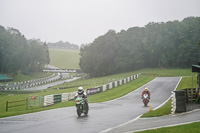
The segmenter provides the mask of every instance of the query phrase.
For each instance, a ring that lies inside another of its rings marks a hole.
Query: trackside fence
[[[172,113],[171,111],[172,114],[177,113],[186,112],[186,103],[188,104],[192,103],[193,104],[198,103],[196,104],[200,103],[200,88],[188,88],[178,91],[172,91],[171,99],[172,101],[171,105],[172,109],[171,108]]]
[[[22,100],[12,101],[6,101],[6,112],[8,112],[8,109],[12,108],[16,108],[12,110],[20,110],[29,109],[29,107],[33,108],[34,107],[41,107],[42,105],[42,96],[40,95],[31,95],[26,98]]]
[[[188,88],[184,89],[186,93],[186,103],[195,103],[198,95],[198,91],[199,93],[198,89],[194,88]]]
[[[6,101],[6,111],[7,113],[9,108],[13,108],[21,106],[25,106],[25,109],[27,109],[27,105],[28,101],[27,103],[27,97],[25,100],[11,101],[13,102]]]
[[[42,105],[42,96],[40,95],[30,95],[26,98],[29,98],[27,100],[28,104],[27,102],[28,107],[32,107],[30,108],[37,107],[41,107]]]
[[[138,76],[141,74],[135,74],[137,75],[133,75],[129,77],[125,78],[121,80],[111,82],[105,85],[92,88],[88,89],[87,88],[87,93],[88,95],[92,95],[102,92],[104,92],[111,89],[127,83],[140,77]]]
[[[65,102],[73,99],[76,93],[77,92],[70,92],[68,93],[56,94],[52,95],[48,95],[44,96],[44,106],[47,106],[55,104],[61,102]]]
[[[140,74],[135,74],[137,75],[133,75],[129,77],[125,78],[121,80],[111,82],[104,85],[92,88],[85,90],[86,91],[88,95],[92,95],[102,92],[104,92],[111,89],[116,87],[127,83],[138,78],[139,78]],[[44,106],[48,106],[52,105],[56,103],[70,101],[68,100],[73,100],[74,96],[75,96],[76,92],[68,92],[70,93],[66,93],[58,94],[48,95],[44,96]]]

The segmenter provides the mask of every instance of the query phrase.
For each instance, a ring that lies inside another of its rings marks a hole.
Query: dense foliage
[[[83,71],[93,76],[100,76],[129,71],[135,70],[141,68],[162,68],[160,67],[169,68],[190,68],[191,64],[195,64],[199,60],[200,48],[200,17],[190,17],[186,18],[180,22],[178,21],[173,21],[158,23],[153,22],[148,24],[144,27],[134,27],[127,30],[128,31],[122,30],[121,32],[117,33],[113,30],[108,31],[106,34],[95,39],[93,43],[81,46],[80,53],[80,66]]]
[[[0,26],[0,73],[6,73],[11,75],[12,76],[20,72],[25,73],[29,73],[39,71],[44,65],[49,63],[49,55],[47,45],[42,43],[38,40],[27,40],[17,29],[9,28],[7,29],[2,26]]]
[[[75,50],[79,50],[79,46],[74,44],[68,43],[70,42],[66,42],[58,41],[60,42],[52,43],[47,43],[48,47],[51,48],[57,48],[66,49]]]

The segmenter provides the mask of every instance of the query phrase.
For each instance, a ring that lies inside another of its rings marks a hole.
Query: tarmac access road
[[[44,111],[33,113],[16,116],[9,117],[0,119],[0,133],[92,133],[107,132],[111,132],[115,128],[125,123],[130,122],[142,114],[149,111],[149,107],[144,107],[141,98],[141,94],[145,87],[148,87],[151,93],[150,103],[154,109],[167,100],[171,96],[171,92],[175,89],[181,78],[179,77],[158,77],[153,80],[147,84],[130,93],[127,95],[117,99],[106,102],[89,104],[90,107],[89,114],[86,116],[77,117],[76,110],[75,106]],[[127,129],[123,129],[123,133]]]

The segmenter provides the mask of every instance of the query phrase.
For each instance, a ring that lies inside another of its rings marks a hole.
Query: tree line
[[[99,37],[95,39],[92,43],[88,44],[82,45],[80,51],[80,68],[86,73],[90,74],[90,76],[95,77],[107,75],[124,72],[131,71],[143,68],[191,68],[191,64],[196,64],[200,59],[200,17],[188,17],[181,21],[172,21],[157,23],[153,22],[149,23],[143,27],[137,27],[129,28],[127,31],[123,30],[117,34],[115,30],[109,30],[106,34]]]
[[[41,70],[44,66],[44,65],[50,63],[49,54],[48,48],[46,44],[47,43],[43,43],[39,40],[34,39],[32,40],[27,40],[19,31],[19,30],[12,28],[5,28],[2,26],[0,26],[0,73],[5,73],[10,75],[11,76],[15,75],[19,73],[30,74],[33,72],[37,72]]]

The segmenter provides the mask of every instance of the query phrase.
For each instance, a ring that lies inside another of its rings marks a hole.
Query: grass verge
[[[29,75],[19,74],[13,77],[14,80],[11,82],[0,82],[5,84],[9,83],[16,82],[26,81],[30,80],[37,79],[45,77],[52,75],[52,73],[42,72],[36,72],[34,73]]]
[[[169,127],[160,128],[151,130],[141,131],[138,133],[164,133],[162,132],[167,133],[199,133],[200,131],[200,122],[194,122],[194,123],[182,125],[177,126]]]

